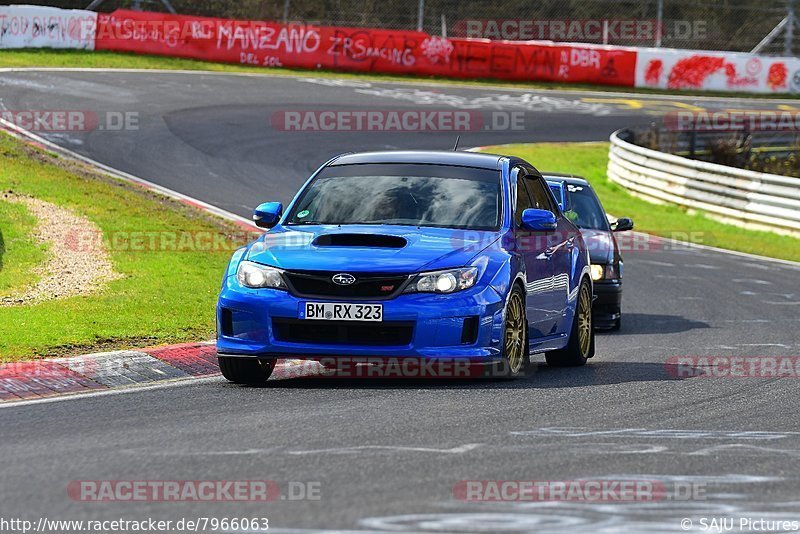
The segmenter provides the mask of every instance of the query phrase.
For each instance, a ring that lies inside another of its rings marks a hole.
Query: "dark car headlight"
[[[620,278],[621,272],[620,266],[613,264],[591,264],[590,267],[591,276],[593,281],[610,280]]]
[[[436,293],[445,294],[463,290],[473,287],[477,281],[478,275],[478,267],[465,267],[460,268],[420,273],[413,277],[411,281],[404,291],[406,293]]]
[[[249,261],[242,261],[239,265],[237,271],[237,279],[241,285],[250,288],[265,288],[286,289],[281,270]]]

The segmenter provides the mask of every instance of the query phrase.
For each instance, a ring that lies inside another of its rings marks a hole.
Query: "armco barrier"
[[[287,25],[257,21],[241,21],[121,10],[108,14],[99,14],[95,49],[133,52],[272,67],[291,67],[399,74],[430,75],[454,78],[482,78],[600,84],[632,87],[634,82],[636,50],[631,48],[546,42],[518,42],[475,39],[447,39],[420,32],[304,25]]]
[[[12,6],[0,6],[0,48],[57,48],[94,49],[97,13],[83,10],[67,10],[42,6],[16,5]]]
[[[746,227],[768,230],[800,236],[800,178],[762,173],[690,159],[638,146],[623,139],[626,135],[625,129],[612,133],[608,169],[608,177],[634,194],[651,201],[671,203],[704,211],[716,218]]]

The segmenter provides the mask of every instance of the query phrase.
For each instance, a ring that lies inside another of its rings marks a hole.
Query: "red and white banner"
[[[591,45],[499,41],[476,39],[448,39],[413,31],[294,25],[255,21],[239,21],[119,10],[109,15],[99,15],[96,42],[96,49],[146,53],[270,67],[293,67],[467,78],[484,78],[632,86],[634,81],[636,49]]]
[[[0,49],[7,48],[55,48],[94,49],[97,13],[83,10],[66,10],[50,7],[21,5],[22,6],[0,6]]]
[[[800,59],[796,58],[759,56],[754,54],[741,53],[667,49],[640,49],[638,53],[635,86],[675,90],[708,90],[757,93],[800,93]]]
[[[579,83],[678,90],[708,90],[767,93],[800,93],[800,59],[758,56],[753,54],[666,49],[633,48],[545,41],[510,41],[466,38],[445,38],[413,31],[284,24],[261,21],[245,21],[120,10],[107,14],[33,6],[0,6],[0,48],[40,47],[93,49],[131,52],[269,67],[287,67],[448,77]]]

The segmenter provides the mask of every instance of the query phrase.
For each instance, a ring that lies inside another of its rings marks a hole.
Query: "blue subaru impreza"
[[[270,229],[261,238],[234,253],[226,272],[217,306],[217,350],[222,374],[237,384],[266,382],[279,358],[303,358],[321,360],[366,357],[469,362],[513,378],[524,373],[533,353],[544,353],[548,365],[581,366],[595,353],[591,311],[592,291],[588,251],[579,230],[561,212],[545,180],[533,166],[519,158],[465,152],[391,151],[341,155],[329,161],[314,173],[285,210],[280,203],[263,203],[253,215],[257,226]]]

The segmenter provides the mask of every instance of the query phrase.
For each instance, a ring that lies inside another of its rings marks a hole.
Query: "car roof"
[[[372,152],[349,153],[341,155],[328,164],[331,166],[361,164],[392,163],[425,164],[460,166],[498,170],[501,168],[501,161],[507,157],[499,155],[460,151],[376,151]]]
[[[588,181],[584,178],[579,176],[568,174],[552,172],[544,172],[540,172],[546,180],[551,179],[562,181],[568,184],[575,185],[587,186],[591,187]]]

